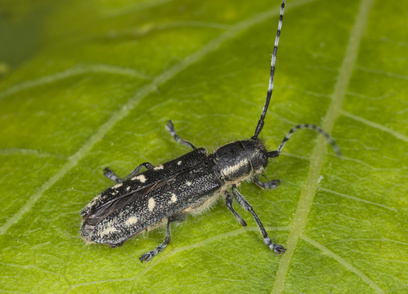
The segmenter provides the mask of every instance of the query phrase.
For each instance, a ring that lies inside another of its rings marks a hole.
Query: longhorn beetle
[[[336,153],[340,156],[340,150],[331,137],[319,127],[309,124],[301,124],[292,128],[275,151],[268,151],[258,137],[264,125],[264,121],[272,93],[277,51],[282,24],[285,0],[281,4],[279,23],[272,56],[269,84],[265,104],[254,134],[250,139],[233,142],[220,147],[208,156],[205,148],[197,148],[190,142],[181,138],[177,134],[171,121],[167,121],[166,129],[177,142],[194,150],[180,157],[161,165],[155,166],[147,162],[141,164],[137,167],[123,180],[119,179],[110,168],[104,168],[104,175],[118,183],[94,198],[81,212],[82,219],[81,236],[86,242],[107,244],[113,248],[119,246],[136,234],[166,224],[166,235],[164,241],[155,249],[140,256],[141,261],[149,261],[169,244],[171,239],[170,223],[184,220],[187,215],[199,212],[213,204],[220,196],[225,195],[226,205],[235,217],[244,228],[247,224],[233,207],[233,198],[246,210],[252,214],[260,230],[265,244],[272,250],[278,254],[284,253],[286,248],[271,241],[261,221],[251,206],[237,188],[242,181],[250,179],[259,187],[265,189],[274,189],[280,184],[279,180],[272,180],[268,182],[260,182],[257,176],[263,173],[268,163],[268,159],[278,157],[285,144],[296,130],[303,129],[311,129],[323,135],[333,147]],[[139,173],[144,166],[148,170]]]

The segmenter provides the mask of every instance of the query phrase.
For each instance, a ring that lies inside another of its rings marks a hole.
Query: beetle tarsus
[[[275,245],[273,248],[274,252],[278,254],[282,254],[285,253],[286,250],[282,245],[276,244]]]
[[[273,189],[277,188],[280,184],[280,181],[278,180],[273,180],[266,182],[260,182],[258,177],[256,176],[253,181],[257,186],[263,189]]]
[[[269,237],[265,237],[267,238],[264,238],[264,243],[272,250],[277,254],[281,254],[285,253],[286,249],[281,245],[273,243]]]
[[[149,261],[158,253],[157,250],[154,250],[150,252],[144,254],[139,258],[142,263],[143,263],[143,261],[147,262]]]
[[[123,181],[118,177],[117,177],[115,173],[108,167],[107,166],[104,170],[104,176],[118,183],[120,183]]]

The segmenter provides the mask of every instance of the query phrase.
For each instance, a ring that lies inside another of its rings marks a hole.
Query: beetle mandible
[[[166,225],[166,236],[163,242],[155,249],[140,256],[141,261],[149,261],[169,244],[171,239],[170,223],[184,220],[187,215],[199,212],[213,204],[221,196],[225,196],[227,207],[244,228],[247,224],[232,206],[234,197],[240,206],[252,214],[260,230],[265,244],[272,250],[278,254],[284,253],[286,248],[271,241],[261,221],[251,206],[237,188],[242,181],[250,179],[262,189],[275,189],[279,184],[278,180],[263,182],[259,181],[258,176],[263,173],[268,164],[268,159],[278,157],[286,142],[295,131],[301,129],[311,129],[325,136],[336,152],[340,157],[340,150],[331,137],[319,127],[309,124],[303,124],[293,127],[285,137],[276,150],[268,151],[258,137],[264,125],[264,121],[272,94],[275,68],[275,64],[285,5],[285,0],[281,4],[279,23],[273,50],[269,83],[266,100],[254,134],[250,139],[233,142],[220,147],[208,156],[205,148],[197,148],[190,142],[180,138],[177,134],[171,121],[167,122],[166,129],[178,143],[189,147],[194,150],[173,160],[158,166],[154,166],[147,162],[141,164],[123,180],[119,179],[110,168],[105,168],[104,175],[118,183],[94,198],[81,212],[82,219],[81,236],[86,242],[107,244],[113,248],[120,246],[126,241],[135,235],[143,231],[152,229],[161,225]],[[144,166],[148,170],[139,173]]]

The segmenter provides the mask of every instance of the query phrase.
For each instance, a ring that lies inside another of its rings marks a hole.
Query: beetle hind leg
[[[168,132],[169,132],[176,142],[182,145],[184,145],[190,147],[195,150],[196,149],[197,149],[193,144],[186,140],[182,139],[178,136],[176,132],[173,123],[172,124],[171,120],[168,120],[166,125],[165,127]]]
[[[160,252],[164,250],[171,240],[171,231],[170,224],[173,222],[180,222],[184,220],[186,215],[180,214],[179,215],[175,215],[168,218],[167,223],[166,232],[166,236],[163,242],[155,249],[151,251],[144,254],[139,258],[141,262],[145,261],[149,261]]]

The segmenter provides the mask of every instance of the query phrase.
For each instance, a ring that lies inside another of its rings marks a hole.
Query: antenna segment
[[[271,98],[273,89],[273,85],[275,69],[276,58],[279,41],[282,25],[284,10],[285,4],[285,0],[283,0],[281,6],[280,10],[280,14],[277,33],[275,39],[274,47],[272,56],[271,65],[269,84],[266,100],[263,109],[261,116],[256,128],[254,136],[251,138],[257,138],[262,129],[264,125],[264,121],[268,108]]]

